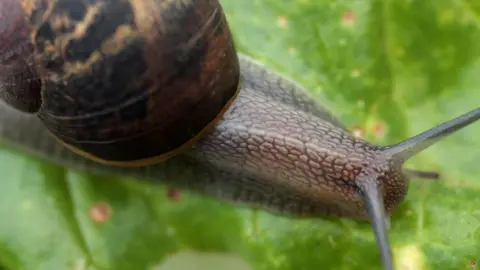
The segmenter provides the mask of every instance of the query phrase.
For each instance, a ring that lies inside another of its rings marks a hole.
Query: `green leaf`
[[[300,220],[270,214],[261,210],[251,210],[182,191],[178,200],[168,196],[168,187],[153,186],[120,176],[114,179],[67,170],[10,149],[1,149],[0,157],[0,269],[200,269],[202,265],[207,269],[247,269],[269,270],[332,269],[382,269],[376,244],[369,224],[345,219],[316,219]],[[350,128],[362,131],[369,140],[382,145],[397,142],[480,106],[480,2],[473,0],[449,1],[378,0],[360,1],[330,1],[222,0],[238,50],[255,58],[304,86],[325,105],[340,116]],[[407,198],[394,213],[389,233],[398,269],[471,269],[480,259],[480,170],[478,166],[480,142],[480,125],[472,125],[420,154],[409,162],[408,167],[441,172],[442,179],[437,182],[412,181]]]

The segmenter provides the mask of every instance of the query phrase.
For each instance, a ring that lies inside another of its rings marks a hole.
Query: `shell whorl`
[[[40,98],[41,86],[41,80],[37,73],[34,63],[33,52],[34,48],[30,38],[30,29],[23,12],[22,7],[20,2],[11,0],[3,0],[0,6],[0,43],[0,98],[19,110],[31,113],[38,111],[41,104]]]
[[[100,162],[123,165],[146,165],[160,161],[173,155],[195,141],[219,119],[234,98],[238,90],[239,66],[235,48],[223,10],[218,0],[199,1],[179,0],[123,0],[119,1],[99,0],[92,1],[44,0],[22,1],[23,23],[28,22],[29,37],[33,44],[36,69],[42,80],[40,117],[50,131],[70,148]]]

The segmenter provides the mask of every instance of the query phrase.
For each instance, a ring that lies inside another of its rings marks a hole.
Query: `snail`
[[[92,172],[127,175],[193,191],[231,202],[297,218],[335,216],[371,222],[384,268],[394,269],[387,228],[389,217],[407,194],[409,179],[413,177],[437,177],[435,173],[402,168],[408,159],[447,136],[477,121],[480,117],[480,107],[406,140],[390,146],[378,146],[352,135],[339,119],[294,82],[271,71],[259,63],[237,51],[219,0],[198,1],[182,0],[88,0],[3,0],[0,13],[3,24],[0,30],[0,141],[58,164]]]

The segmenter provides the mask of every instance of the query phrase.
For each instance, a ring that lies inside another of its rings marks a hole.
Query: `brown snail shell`
[[[189,146],[221,118],[238,91],[239,65],[234,43],[219,0],[198,1],[176,0],[125,0],[121,1],[89,0],[70,1],[66,0],[35,0],[25,1],[5,0],[0,16],[5,17],[13,11],[14,16],[7,16],[6,31],[0,31],[0,40],[9,45],[0,49],[2,55],[12,54],[18,56],[11,61],[4,56],[0,59],[0,70],[8,70],[0,78],[3,84],[1,91],[4,100],[27,112],[38,111],[38,115],[50,131],[61,141],[76,152],[102,163],[129,166],[147,165],[164,160]],[[25,44],[18,52],[13,49],[18,44]],[[4,83],[16,75],[14,82]]]

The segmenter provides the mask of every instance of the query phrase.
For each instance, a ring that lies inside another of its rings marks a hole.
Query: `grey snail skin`
[[[394,269],[387,228],[389,217],[406,196],[410,177],[438,178],[438,174],[403,168],[403,164],[412,157],[451,134],[471,125],[480,118],[480,108],[465,113],[402,142],[388,146],[378,146],[356,137],[331,113],[295,83],[272,72],[250,58],[237,52],[219,0],[198,1],[180,0],[3,0],[0,9],[0,101],[0,142],[63,166],[90,172],[129,176],[196,192],[236,204],[262,209],[294,218],[335,216],[371,222],[385,270]]]

